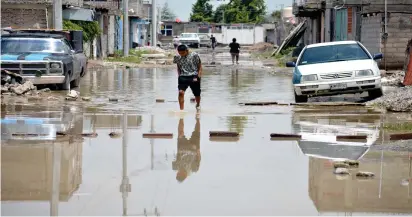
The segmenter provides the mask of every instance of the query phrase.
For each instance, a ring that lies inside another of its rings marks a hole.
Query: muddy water
[[[293,99],[289,78],[238,70],[217,72],[206,72],[203,81],[203,103],[200,115],[195,114],[194,105],[189,102],[191,95],[187,93],[188,113],[176,113],[176,76],[173,72],[158,69],[154,72],[150,70],[92,72],[82,81],[81,94],[92,96],[92,101],[87,103],[65,102],[59,106],[36,108],[32,105],[3,105],[2,110],[2,132],[10,133],[8,141],[2,134],[2,215],[209,215],[339,215],[348,214],[359,215],[363,213],[384,215],[412,213],[412,190],[409,184],[412,179],[412,154],[405,151],[377,151],[372,148],[375,143],[385,143],[378,128],[383,115],[363,108],[333,108],[309,109],[280,106],[250,107],[240,106],[238,102],[275,100],[288,102]],[[351,171],[363,170],[375,173],[375,178],[367,180],[359,180],[354,175],[344,177],[334,175],[331,160],[340,158],[361,159],[360,167]],[[237,139],[227,140],[211,140],[208,132],[212,130],[229,130],[238,132],[242,135]],[[367,142],[345,142],[333,140],[333,134],[368,134]],[[269,133],[302,133],[302,141],[274,141],[269,139]],[[63,129],[74,134],[95,132],[99,135],[95,138],[83,138],[76,136],[55,137],[55,129]],[[160,132],[173,133],[173,139],[144,139],[141,133]],[[24,131],[49,135],[41,139],[34,137],[18,137],[10,134]],[[168,102],[155,104],[154,98],[164,98]],[[110,131],[123,135],[115,139],[109,136]],[[118,103],[108,102],[109,97],[120,98]],[[410,115],[404,116],[395,116],[400,119],[411,119]],[[98,110],[88,108],[100,106]]]

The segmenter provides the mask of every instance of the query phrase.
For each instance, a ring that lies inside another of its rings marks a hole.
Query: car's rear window
[[[305,50],[300,59],[298,65],[307,65],[320,63],[335,62],[342,61],[357,60],[372,59],[363,48],[358,44],[340,44],[338,45],[332,45],[316,47],[308,48]]]

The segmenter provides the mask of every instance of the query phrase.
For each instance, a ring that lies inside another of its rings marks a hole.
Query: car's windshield
[[[181,38],[193,38],[197,36],[194,34],[189,34],[183,33],[182,35],[181,33]]]
[[[340,61],[359,60],[369,59],[371,58],[366,52],[360,45],[356,43],[357,44],[344,44],[332,45],[316,47],[307,48],[302,55],[298,64],[299,65],[305,65],[321,63],[334,62]]]
[[[63,53],[68,52],[67,46],[63,44],[61,40],[54,39],[32,38],[8,38],[4,37],[6,38],[1,38],[1,54],[9,53],[13,53],[36,52],[40,52],[59,53]]]

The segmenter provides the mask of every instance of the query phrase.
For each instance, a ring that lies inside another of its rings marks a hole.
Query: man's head
[[[179,45],[177,49],[180,56],[187,56],[188,54],[188,49],[186,45]]]
[[[236,38],[233,38],[232,41],[233,42],[235,43],[236,42]]]
[[[213,37],[213,34],[210,36]]]

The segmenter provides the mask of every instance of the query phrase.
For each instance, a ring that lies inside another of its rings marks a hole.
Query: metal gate
[[[339,9],[335,10],[335,36],[334,40],[337,41],[342,41],[347,40],[348,24],[348,10],[345,8],[341,8],[343,9]]]

